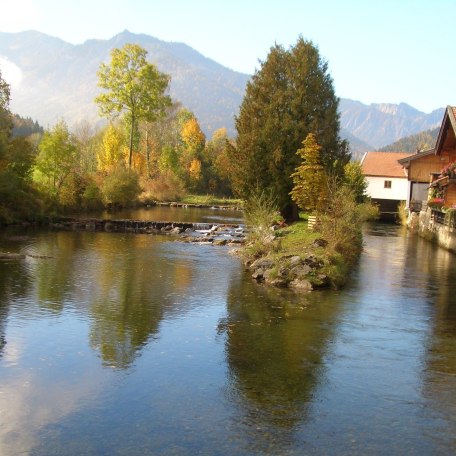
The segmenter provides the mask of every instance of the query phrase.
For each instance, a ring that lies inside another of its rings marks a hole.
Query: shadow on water
[[[236,409],[236,419],[229,432],[237,436],[247,454],[286,454],[286,448],[294,445],[294,432],[309,419],[316,386],[325,382],[326,369],[324,360],[328,347],[332,345],[339,314],[342,310],[338,293],[332,292],[318,292],[306,294],[298,294],[285,290],[275,290],[257,285],[248,278],[233,280],[230,286],[227,299],[227,315],[219,324],[219,328],[226,336],[226,356],[229,369],[229,380],[226,392],[227,397]]]

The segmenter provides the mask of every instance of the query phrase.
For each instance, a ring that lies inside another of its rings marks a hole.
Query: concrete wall
[[[366,180],[368,184],[366,192],[371,198],[380,199],[388,199],[402,201],[408,201],[409,191],[409,181],[405,178],[376,177],[370,176],[366,176]],[[391,188],[385,188],[385,181],[391,181]]]

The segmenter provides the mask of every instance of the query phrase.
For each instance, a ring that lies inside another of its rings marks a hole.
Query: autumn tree
[[[102,172],[107,173],[112,169],[118,165],[125,162],[125,152],[124,148],[125,144],[123,133],[121,130],[112,124],[110,124],[104,132],[101,142],[99,145],[97,153],[97,169]]]
[[[181,131],[182,145],[180,158],[180,162],[183,172],[183,176],[187,186],[191,190],[198,190],[201,186],[205,164],[203,155],[206,139],[196,118],[193,116],[183,122]]]
[[[157,68],[146,60],[147,51],[138,45],[132,44],[126,44],[122,49],[114,48],[111,53],[111,61],[109,65],[102,63],[98,72],[99,86],[107,91],[96,97],[95,101],[99,106],[101,115],[112,118],[122,114],[130,128],[129,165],[131,169],[134,139],[140,120],[153,121],[160,117],[171,103],[170,97],[166,93],[169,83],[169,76],[159,72]]]
[[[233,190],[240,196],[248,199],[254,189],[268,189],[276,196],[283,215],[289,219],[296,216],[290,195],[293,185],[291,176],[299,162],[296,152],[301,146],[302,139],[313,131],[317,142],[321,147],[321,163],[328,172],[341,174],[344,165],[349,159],[347,143],[339,138],[339,128],[338,99],[335,95],[332,79],[328,72],[328,65],[320,56],[318,49],[312,42],[299,38],[296,44],[288,50],[279,45],[272,47],[266,59],[247,85],[246,92],[236,122],[237,137],[235,146],[228,148],[232,167],[232,180]]]
[[[300,208],[314,212],[320,210],[324,207],[327,197],[327,179],[326,174],[320,160],[320,155],[321,147],[317,143],[314,133],[309,133],[303,143],[303,148],[298,149],[296,153],[302,160],[301,164],[297,167],[295,172],[291,175],[294,186],[290,193],[292,199]]]
[[[366,192],[368,185],[360,163],[358,162],[350,162],[345,165],[344,170],[344,177],[343,181],[346,186],[353,192],[355,199],[358,204],[362,203],[366,200],[367,196]]]
[[[52,196],[57,197],[63,185],[71,172],[73,172],[78,164],[77,149],[65,122],[62,120],[55,125],[50,131],[46,131],[39,146],[39,152],[36,161],[36,169],[38,172],[37,179],[43,181],[47,181],[47,191]]]

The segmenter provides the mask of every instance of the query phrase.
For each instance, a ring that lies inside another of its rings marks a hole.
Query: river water
[[[0,250],[51,257],[0,261],[0,383],[0,455],[18,455],[371,455],[448,455],[456,453],[456,267],[455,256],[394,226],[377,225],[366,229],[364,252],[345,290],[302,294],[268,289],[254,283],[228,248],[175,242],[164,236],[81,232],[8,231],[0,233]]]

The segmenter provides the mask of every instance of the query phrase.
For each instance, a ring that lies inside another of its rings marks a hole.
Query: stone
[[[315,269],[321,268],[323,266],[323,262],[320,258],[319,260],[315,255],[309,254],[303,261],[303,263]]]
[[[301,257],[297,255],[295,256],[290,257],[289,262],[289,267],[292,268],[302,263]]]
[[[278,277],[269,282],[268,283],[273,286],[280,288],[284,288],[287,287],[288,283],[285,279],[281,277]]]
[[[172,234],[180,234],[182,232],[182,228],[180,227],[173,227],[169,232]]]
[[[26,255],[25,254],[13,253],[4,252],[0,252],[0,259],[25,259]]]
[[[106,232],[110,232],[114,231],[114,225],[112,223],[109,222],[105,223],[104,228],[104,229]]]
[[[267,269],[271,268],[274,264],[274,261],[270,259],[266,258],[260,258],[252,263],[251,266],[252,269],[256,269],[260,268],[264,270]]]
[[[321,238],[317,238],[319,239],[314,240],[312,244],[312,246],[317,247],[325,247],[329,244],[328,243],[325,239]]]
[[[295,279],[289,283],[289,287],[297,290],[304,291],[312,291],[313,287],[311,283],[307,280],[303,279]]]
[[[290,275],[299,279],[301,279],[307,276],[312,270],[312,269],[309,265],[305,264],[306,265],[298,265],[290,269]]]
[[[225,239],[216,239],[213,241],[213,245],[223,246],[227,244],[227,240]]]
[[[252,274],[252,278],[258,281],[263,281],[264,279],[264,273],[263,269],[258,269]]]

